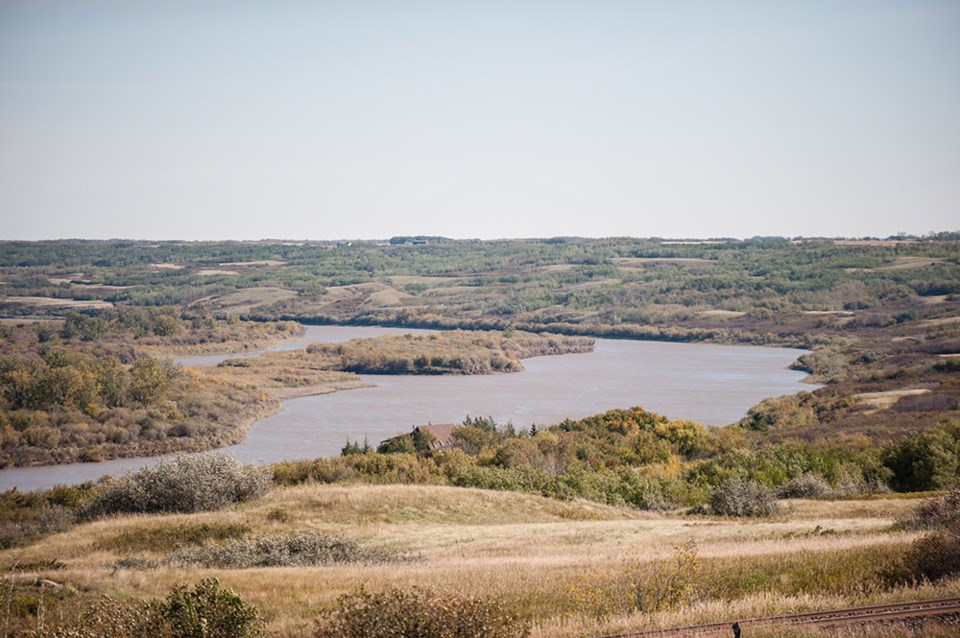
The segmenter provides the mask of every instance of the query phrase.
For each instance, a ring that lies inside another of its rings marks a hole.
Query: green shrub
[[[161,463],[154,467],[138,470],[110,484],[88,509],[87,516],[99,516],[117,513],[156,512],[191,512],[215,510],[230,504],[249,500],[265,493],[270,485],[269,475],[252,465],[245,465],[228,455],[214,455],[179,456],[172,461]]]
[[[216,577],[201,580],[192,591],[182,585],[176,586],[164,600],[152,603],[148,607],[149,618],[147,635],[153,638],[252,638],[263,635],[262,630],[263,625],[257,610],[244,602],[236,593],[229,589],[222,589]]]
[[[209,567],[236,568],[289,566],[310,566],[340,563],[375,563],[391,561],[393,557],[385,551],[362,547],[354,541],[316,533],[298,533],[266,536],[253,539],[242,539],[229,542],[223,545],[205,548],[182,550],[172,555],[167,562],[172,563],[200,564]]]
[[[341,596],[333,608],[325,612],[317,627],[316,638],[489,638],[525,638],[529,633],[529,625],[499,602],[491,599],[480,599],[419,589],[407,591],[396,589],[375,593],[361,589],[356,592]]]
[[[255,638],[263,635],[263,625],[257,610],[246,603],[232,590],[222,588],[215,577],[200,581],[192,590],[183,585],[175,586],[165,599],[147,603],[122,603],[105,597],[77,614],[57,614],[62,619],[47,633],[39,633],[54,638]]]
[[[883,463],[894,473],[889,485],[896,491],[925,491],[949,488],[960,485],[960,422],[949,421],[931,428],[914,437],[904,440],[884,452]]]
[[[737,478],[714,490],[711,499],[711,507],[714,514],[726,516],[747,517],[771,516],[779,511],[779,507],[770,488],[754,481]]]
[[[270,468],[273,473],[272,481],[279,486],[288,486],[302,484],[312,479],[312,469],[314,462],[307,460],[300,460],[296,461],[286,461],[274,464]]]

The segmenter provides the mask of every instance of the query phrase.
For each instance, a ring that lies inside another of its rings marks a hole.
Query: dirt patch
[[[539,269],[543,272],[563,272],[568,271],[576,267],[576,264],[555,264],[553,265],[545,266]]]
[[[38,323],[57,324],[57,325],[65,323],[63,319],[56,318],[36,317],[6,317],[4,318],[0,318],[0,323],[17,326],[22,325]]]
[[[327,299],[336,301],[364,296],[383,289],[391,287],[384,284],[376,283],[367,283],[363,284],[355,284],[344,286],[333,286],[325,289]]]
[[[246,267],[269,266],[283,266],[288,264],[288,261],[272,260],[256,260],[258,261],[238,262],[226,262],[218,264],[223,267]]]
[[[842,240],[834,240],[834,244],[838,245],[861,246],[893,247],[902,244],[910,244],[917,243],[913,240],[856,240],[844,239]]]
[[[453,296],[459,294],[468,294],[476,291],[476,287],[462,286],[451,286],[449,287],[434,288],[423,292],[422,296],[426,297],[439,296],[437,297]]]
[[[133,286],[121,286],[102,284],[97,284],[82,282],[78,282],[74,280],[62,278],[48,278],[48,280],[51,284],[58,285],[68,284],[73,288],[85,290],[119,290],[131,288]]]
[[[923,320],[917,323],[919,325],[929,327],[947,325],[955,323],[960,322],[960,316],[956,317],[949,317],[933,319]]]
[[[640,268],[665,264],[692,265],[702,265],[715,263],[713,260],[701,258],[671,258],[665,257],[661,258],[657,257],[653,258],[631,257],[622,257],[613,259],[614,264],[623,268]]]
[[[695,240],[693,241],[662,241],[658,243],[661,245],[717,245],[731,242],[721,241],[699,240]]]
[[[377,387],[373,384],[357,379],[348,379],[313,385],[298,387],[270,388],[266,390],[267,394],[278,400],[284,401],[296,398],[321,395],[346,390],[364,388]]]
[[[945,259],[939,258],[931,258],[915,256],[907,256],[897,258],[888,264],[874,269],[880,271],[909,269],[926,267],[932,265],[945,262]]]
[[[905,389],[903,390],[893,390],[881,392],[862,393],[853,395],[853,398],[862,404],[872,409],[868,413],[890,408],[898,401],[905,396],[917,396],[931,393],[931,389]]]
[[[47,279],[50,283],[55,285],[70,284],[74,282],[87,283],[90,283],[85,280],[85,273],[81,272],[73,272],[75,273],[64,274],[58,277],[48,277]]]
[[[384,307],[401,305],[403,301],[409,300],[415,298],[411,295],[392,288],[388,288],[374,293],[369,296],[365,303],[375,307]]]
[[[919,297],[919,300],[926,305],[935,305],[947,302],[947,295],[940,295],[938,296],[923,296]]]
[[[149,266],[159,269],[176,270],[184,269],[185,265],[180,264],[164,263],[154,263]]]
[[[237,313],[243,313],[260,306],[272,304],[298,296],[295,291],[274,287],[263,287],[239,290],[208,300],[208,304],[219,309]]]
[[[698,312],[698,316],[702,317],[725,318],[732,318],[744,316],[748,313],[745,312],[716,309],[717,310],[710,310]]]
[[[221,275],[234,276],[239,274],[238,272],[234,271],[218,269],[204,269],[196,271],[196,274],[202,276],[217,276]]]
[[[51,307],[104,308],[110,308],[114,306],[111,302],[100,300],[84,300],[62,299],[47,297],[17,297],[9,296],[0,300],[0,303],[14,303],[24,305]]]
[[[343,302],[348,301],[376,307],[396,306],[405,300],[414,299],[414,296],[397,290],[385,284],[379,283],[366,283],[326,288],[327,300],[335,302]]]
[[[621,279],[611,279],[604,279],[586,282],[570,286],[571,289],[582,289],[605,286],[616,285],[622,283]]]

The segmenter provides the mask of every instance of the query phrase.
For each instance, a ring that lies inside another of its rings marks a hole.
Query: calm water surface
[[[383,439],[407,431],[419,423],[459,423],[467,416],[491,416],[499,423],[526,429],[532,424],[547,425],[569,418],[577,419],[611,409],[639,405],[672,418],[690,419],[705,425],[725,425],[740,419],[752,405],[767,397],[794,393],[812,386],[800,382],[807,375],[787,368],[803,351],[793,349],[597,339],[595,352],[524,359],[525,372],[484,376],[362,376],[372,387],[286,401],[282,412],[255,423],[243,443],[223,449],[243,461],[257,463],[338,455],[346,440],[369,440],[374,446]],[[116,475],[158,460],[141,458],[100,463],[0,470],[0,490],[16,486],[23,490],[49,488],[56,484],[95,479],[107,473]],[[280,348],[303,347],[313,341],[339,342],[359,337],[424,331],[366,327],[310,326],[304,339]],[[213,365],[225,356],[182,358],[186,365]]]

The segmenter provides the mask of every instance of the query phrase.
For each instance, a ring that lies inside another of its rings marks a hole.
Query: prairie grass
[[[333,486],[309,484],[275,490],[262,498],[219,511],[168,515],[129,515],[87,523],[20,549],[0,552],[3,577],[19,593],[36,595],[35,579],[48,578],[73,587],[84,601],[106,594],[121,601],[161,598],[176,584],[192,584],[211,575],[262,611],[271,636],[312,636],[315,619],[339,597],[363,587],[370,591],[423,587],[469,597],[494,597],[533,623],[532,636],[562,638],[832,608],[890,600],[943,596],[960,592],[960,580],[919,587],[889,587],[876,574],[900,554],[921,532],[898,530],[893,523],[912,505],[909,501],[890,499],[863,501],[791,501],[790,508],[774,519],[750,520],[690,516],[681,512],[651,513],[581,501],[559,501],[532,495],[438,486]],[[301,534],[327,534],[375,551],[419,555],[414,562],[230,569],[161,563],[172,552],[163,535],[214,548],[233,534],[246,538]],[[616,586],[627,569],[650,570],[679,544],[693,541],[702,566],[698,583],[701,594],[689,607],[640,614],[627,611],[598,618],[577,608],[569,586],[591,579],[603,586]],[[113,567],[120,558],[159,559],[160,566],[146,571]],[[36,571],[11,571],[14,564],[36,564]],[[45,569],[42,561],[56,560],[57,569]]]
[[[201,546],[207,543],[241,538],[249,534],[251,529],[248,525],[232,523],[180,523],[178,524],[165,524],[129,529],[114,535],[102,538],[94,544],[94,549],[106,549],[121,553],[150,552],[166,552],[185,547]]]

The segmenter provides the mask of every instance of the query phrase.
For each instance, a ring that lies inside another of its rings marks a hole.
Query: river
[[[594,352],[524,359],[525,372],[482,376],[362,376],[372,387],[285,401],[283,411],[255,423],[243,443],[222,449],[245,462],[262,463],[337,455],[347,440],[368,441],[373,445],[420,424],[459,423],[467,416],[491,416],[500,424],[512,423],[518,429],[554,424],[566,418],[577,419],[611,409],[639,405],[672,418],[686,418],[710,426],[725,425],[741,419],[752,405],[767,397],[791,394],[814,387],[802,382],[806,374],[787,368],[803,351],[783,348],[598,339]],[[96,479],[105,474],[117,475],[158,460],[154,457],[64,465],[0,470],[0,489],[32,490]],[[306,336],[275,349],[289,349],[320,341],[340,342],[357,337],[425,331],[372,327],[308,326]],[[183,365],[214,365],[226,356],[181,358]]]

